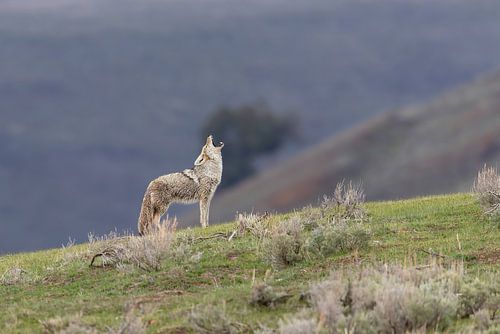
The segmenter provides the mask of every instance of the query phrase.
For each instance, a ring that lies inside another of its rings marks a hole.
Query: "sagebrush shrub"
[[[340,251],[350,251],[364,248],[368,246],[371,238],[371,231],[366,225],[360,222],[352,222],[348,220],[333,218],[331,222],[321,224],[314,229],[307,241],[307,250],[314,254],[325,256],[328,256]]]
[[[475,329],[482,331],[489,329],[492,324],[492,321],[489,314],[488,310],[483,309],[474,313],[473,317],[475,325]]]
[[[266,225],[266,220],[267,214],[262,215],[251,213],[239,213],[236,217],[237,226],[237,230],[240,235],[247,232],[251,234],[259,239],[266,237],[269,232],[269,228],[267,224]]]
[[[337,252],[346,251],[350,251],[367,247],[371,238],[371,232],[369,227],[366,223],[368,219],[366,211],[363,206],[364,198],[364,192],[360,185],[354,185],[351,181],[347,185],[343,182],[339,182],[332,197],[325,196],[321,205],[322,216],[313,224],[308,224],[312,227],[312,231],[307,243],[307,250],[314,255],[324,256],[328,256]]]
[[[61,317],[61,316],[45,320],[40,321],[43,328],[44,333],[55,334],[97,334],[98,332],[95,327],[84,323],[82,319],[82,313],[66,316]]]
[[[251,295],[250,304],[260,306],[273,307],[280,303],[286,302],[286,300],[292,296],[283,292],[277,291],[271,286],[264,282],[258,283],[253,286]]]
[[[93,263],[97,257],[101,258],[103,265],[114,266],[120,268],[126,268],[129,264],[147,271],[159,270],[162,261],[172,253],[172,247],[175,237],[176,219],[163,221],[154,229],[148,234],[144,236],[131,236],[127,235],[122,237],[117,235],[98,239],[89,243],[89,247],[96,250],[96,254],[92,260]]]
[[[108,334],[141,334],[146,333],[146,326],[143,320],[144,313],[146,313],[146,310],[136,305],[132,302],[129,302],[125,304],[123,317],[119,325],[114,329],[109,330]],[[152,311],[149,308],[148,312]]]
[[[476,179],[473,186],[473,191],[475,195],[483,209],[485,214],[492,216],[500,216],[500,176],[495,168],[491,167],[484,166],[482,170],[479,171]]]
[[[316,319],[312,318],[302,317],[293,317],[295,318],[284,320],[280,320],[278,332],[281,334],[313,334],[317,333],[316,328],[317,330],[317,323]]]
[[[12,267],[4,272],[0,277],[0,285],[12,285],[20,283],[23,283],[28,281],[27,276],[27,272],[21,268],[17,267]]]
[[[321,207],[325,215],[330,218],[334,217],[339,218],[355,220],[364,220],[366,217],[366,212],[363,206],[365,199],[364,191],[361,185],[352,183],[351,181],[346,185],[344,180],[336,185],[333,196],[330,197],[324,194]]]
[[[369,268],[352,271],[336,271],[331,274],[330,278],[312,286],[310,292],[312,306],[320,320],[320,324],[328,333],[403,333],[423,329],[445,329],[453,319],[458,318],[460,305],[459,297],[461,282],[461,275],[453,270],[449,270],[436,266],[419,270],[395,267]]]
[[[264,259],[274,267],[278,269],[295,263],[302,260],[305,241],[305,236],[303,227],[298,217],[293,217],[290,219],[279,223],[271,229],[266,237],[263,241],[261,247],[261,251]]]
[[[460,289],[459,308],[459,312],[462,317],[471,315],[479,311],[484,307],[494,312],[494,309],[498,309],[500,306],[500,283],[498,283],[498,278],[487,281],[479,280],[477,278],[471,281],[463,283]]]
[[[188,322],[195,333],[206,334],[212,333],[219,334],[231,334],[240,332],[240,326],[228,317],[225,311],[225,304],[221,307],[216,307],[212,305],[195,305],[192,309],[188,317]]]

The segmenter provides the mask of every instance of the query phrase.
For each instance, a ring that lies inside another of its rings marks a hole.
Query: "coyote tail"
[[[140,235],[145,235],[151,227],[152,222],[154,213],[154,209],[152,205],[151,196],[150,192],[146,192],[143,199],[140,213],[138,223],[138,230]]]

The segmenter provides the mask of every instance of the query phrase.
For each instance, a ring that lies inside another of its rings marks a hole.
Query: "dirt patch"
[[[226,258],[229,260],[233,261],[237,259],[240,255],[242,252],[240,251],[235,250],[231,251],[226,254]]]
[[[477,263],[486,264],[494,264],[499,263],[500,259],[500,251],[499,247],[494,249],[489,249],[479,251],[481,252],[473,253],[473,255],[476,259]]]
[[[165,290],[153,295],[146,295],[140,296],[133,298],[133,302],[134,306],[137,306],[141,304],[150,303],[159,303],[171,296],[178,296],[186,294],[186,292],[182,290]]]

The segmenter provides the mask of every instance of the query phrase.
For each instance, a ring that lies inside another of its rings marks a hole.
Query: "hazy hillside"
[[[243,184],[216,197],[211,212],[214,220],[229,220],[233,218],[235,211],[245,211],[284,210],[312,203],[316,204],[323,194],[331,194],[337,182],[351,179],[363,183],[369,199],[389,199],[410,197],[418,195],[470,190],[474,177],[484,163],[500,166],[500,72],[437,98],[428,104],[408,107],[395,111],[385,113],[366,123],[332,138],[288,161],[249,180]],[[188,220],[196,220],[192,214]]]
[[[384,110],[432,96],[500,65],[500,3],[496,1],[428,1],[386,0],[376,1],[329,0],[294,2],[282,0],[235,1],[231,0],[197,1],[193,0],[149,1],[114,0],[98,1],[61,0],[48,2],[8,0],[0,2],[0,252],[58,246],[71,236],[83,241],[88,231],[104,232],[114,228],[134,228],[142,193],[149,179],[163,173],[190,166],[198,151],[197,130],[203,118],[219,104],[234,104],[262,99],[267,101],[277,110],[291,110],[300,114],[303,122],[303,138],[287,151],[288,155]],[[250,194],[243,206],[254,205]],[[254,203],[261,208],[263,198]]]

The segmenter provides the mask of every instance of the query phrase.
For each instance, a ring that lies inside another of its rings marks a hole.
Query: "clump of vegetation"
[[[289,319],[281,320],[279,322],[279,327],[278,332],[281,334],[313,334],[317,333],[317,321],[313,318],[309,317],[306,315],[300,315],[302,316],[294,317]]]
[[[92,326],[85,324],[82,319],[82,314],[78,313],[73,315],[61,317],[57,317],[42,321],[40,321],[43,327],[44,333],[55,334],[97,334],[98,332],[96,328]]]
[[[146,332],[146,326],[143,320],[143,314],[145,310],[139,307],[136,307],[133,302],[125,303],[125,311],[121,322],[119,326],[115,329],[110,329],[109,334],[141,334]]]
[[[459,306],[459,315],[462,317],[467,317],[477,313],[481,310],[491,313],[490,314],[491,319],[494,319],[497,315],[498,310],[500,310],[500,283],[497,277],[493,275],[489,276],[485,274],[485,278],[481,280],[477,278],[463,283],[460,289]]]
[[[255,284],[252,288],[252,292],[251,297],[250,304],[255,305],[269,307],[274,307],[278,304],[284,302],[292,296],[292,295],[282,292],[277,292],[272,286],[267,284],[265,281],[261,283]]]
[[[385,266],[381,268],[368,268],[352,271],[334,271],[327,280],[311,286],[310,295],[313,314],[310,318],[280,323],[280,333],[295,333],[289,329],[300,323],[306,333],[321,330],[331,333],[401,333],[423,329],[442,330],[448,327],[452,320],[463,316],[463,300],[481,300],[468,310],[467,314],[473,310],[482,325],[491,324],[496,315],[489,312],[485,313],[487,302],[484,297],[483,289],[464,295],[468,289],[461,272],[461,266],[449,269],[434,265],[418,270],[414,268],[403,268],[399,266]],[[482,281],[492,296],[498,295],[497,287]],[[491,321],[484,321],[487,316]]]
[[[484,166],[482,170],[479,171],[476,179],[473,186],[473,191],[475,195],[483,209],[485,214],[496,218],[500,217],[500,177],[496,169],[492,167]]]
[[[307,250],[312,253],[319,256],[328,256],[338,252],[345,252],[365,248],[368,246],[371,238],[371,231],[365,224],[358,222],[353,222],[346,220],[333,218],[331,222],[322,224],[317,227],[312,231],[310,236],[307,241]]]
[[[307,247],[308,251],[316,255],[323,256],[328,256],[340,251],[351,251],[367,247],[371,238],[371,231],[366,224],[367,218],[367,213],[363,205],[365,196],[364,191],[360,185],[354,185],[351,181],[347,185],[343,182],[339,182],[332,197],[325,196],[321,205],[322,214],[323,218],[318,221],[312,231],[307,243]]]
[[[325,196],[321,205],[321,209],[319,213],[311,208],[305,210],[308,214],[297,214],[269,229],[263,226],[256,216],[239,216],[239,225],[259,236],[263,239],[261,250],[266,261],[277,269],[293,264],[303,259],[305,254],[316,256],[329,256],[335,253],[357,250],[368,246],[372,235],[371,230],[367,225],[368,215],[363,205],[364,199],[364,191],[361,186],[350,183],[339,182],[332,197]]]
[[[188,321],[192,329],[195,333],[206,334],[214,333],[215,334],[227,334],[240,333],[245,326],[242,324],[235,322],[226,314],[225,303],[220,308],[212,305],[197,305],[193,307],[188,317]]]
[[[362,221],[366,220],[367,213],[363,205],[365,198],[364,190],[360,184],[355,184],[350,181],[346,186],[345,181],[341,181],[336,186],[333,196],[324,195],[321,207],[323,214],[328,218],[346,219]]]
[[[155,271],[159,270],[162,260],[171,254],[171,249],[175,236],[176,220],[167,220],[161,222],[158,227],[145,236],[130,236],[106,238],[99,240],[98,245],[99,250],[92,259],[91,264],[92,266],[97,258],[101,258],[103,266],[114,266],[118,268],[125,268],[129,265],[131,265],[147,271]]]
[[[254,236],[260,240],[267,236],[269,231],[269,227],[266,223],[267,213],[261,215],[252,213],[239,213],[236,217],[237,228],[237,232],[240,236],[247,232]]]
[[[84,323],[82,312],[67,316],[60,316],[41,321],[40,322],[45,333],[54,334],[95,334],[100,333],[95,326]],[[125,312],[119,325],[115,328],[109,328],[107,333],[112,334],[141,334],[146,332],[146,327],[142,318],[142,315],[132,302],[125,305]]]
[[[19,283],[24,282],[28,279],[26,277],[27,273],[24,269],[17,267],[12,267],[0,276],[0,285],[11,285],[17,284]]]
[[[297,217],[293,217],[290,219],[280,222],[270,230],[268,236],[262,241],[261,251],[265,260],[273,266],[273,268],[278,269],[291,265],[302,260],[304,256],[304,247],[306,239],[303,227],[299,218]]]

